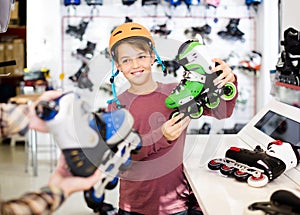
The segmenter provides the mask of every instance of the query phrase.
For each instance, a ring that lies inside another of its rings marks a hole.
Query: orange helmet
[[[115,28],[111,34],[109,42],[109,50],[112,55],[112,51],[113,47],[115,44],[123,39],[131,37],[142,37],[148,39],[151,43],[152,46],[154,46],[154,41],[152,36],[150,32],[143,26],[137,23],[133,22],[127,22],[129,23],[125,23]]]

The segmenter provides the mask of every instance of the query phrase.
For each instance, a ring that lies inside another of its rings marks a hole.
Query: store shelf
[[[300,90],[300,86],[298,86],[290,84],[280,82],[276,82],[276,85],[279,86],[280,86],[292,89],[296,90]]]

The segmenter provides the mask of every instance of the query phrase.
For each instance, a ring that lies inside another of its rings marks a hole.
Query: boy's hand
[[[182,117],[185,115],[182,113],[167,121],[162,125],[161,129],[164,136],[168,141],[172,141],[178,138],[181,134],[188,126],[191,120],[188,116],[182,119]]]
[[[235,77],[233,72],[229,65],[222,60],[218,58],[214,58],[212,61],[218,64],[217,66],[212,69],[213,72],[222,71],[222,73],[213,81],[215,85],[217,85],[218,88],[222,88],[227,82],[233,82],[235,81]]]

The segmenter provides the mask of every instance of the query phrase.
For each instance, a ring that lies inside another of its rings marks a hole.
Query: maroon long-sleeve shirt
[[[183,153],[186,134],[186,130],[182,133],[180,137],[174,141],[168,142],[163,135],[161,129],[162,124],[168,120],[173,110],[166,107],[165,102],[166,98],[176,86],[178,83],[166,84],[158,83],[158,87],[154,92],[144,95],[136,95],[126,91],[118,97],[121,103],[134,116],[134,127],[140,134],[142,138],[142,148],[138,153],[132,156],[132,161],[130,169],[121,174],[120,189],[119,207],[126,211],[136,212],[147,215],[159,214],[170,214],[186,210],[189,196],[192,192],[184,175],[183,170]],[[219,119],[228,117],[233,113],[236,97],[232,100],[228,101],[221,101],[220,105],[214,110],[204,108],[204,115],[209,115]],[[114,105],[109,105],[108,109],[111,110],[115,109]]]

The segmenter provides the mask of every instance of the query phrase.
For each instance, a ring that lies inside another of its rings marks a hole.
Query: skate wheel
[[[230,83],[226,83],[223,89],[223,96],[222,94],[221,98],[226,101],[231,100],[235,97],[237,90],[236,92],[236,87],[233,83],[229,82]]]
[[[142,143],[140,142],[136,147],[136,148],[131,151],[131,154],[137,154],[140,150],[142,147]]]
[[[211,160],[208,164],[208,168],[212,170],[219,170],[222,164],[223,163],[218,162],[215,158],[214,160]]]
[[[206,98],[206,104],[205,104],[208,108],[213,109],[217,107],[218,107],[219,103],[220,103],[220,99],[216,93],[212,93],[214,94],[208,96],[208,98]]]
[[[197,119],[201,117],[203,113],[204,109],[202,106],[199,106],[199,111],[197,113],[193,113],[189,114],[190,118],[195,119]]]
[[[176,110],[177,111],[173,111],[170,116],[169,119],[171,119],[175,117],[180,114],[180,112]]]
[[[267,185],[268,181],[269,181],[267,176],[265,174],[261,174],[261,176],[259,177],[250,176],[247,181],[250,186],[255,187],[262,187],[266,185]]]
[[[84,192],[84,196],[85,202],[86,202],[88,207],[94,210],[95,214],[99,209],[99,204],[100,206],[103,202],[105,197],[104,193],[99,197],[100,198],[96,197],[94,188],[89,189],[91,190],[85,191]]]
[[[106,185],[105,188],[109,190],[113,190],[116,186],[118,182],[118,178],[116,177]]]
[[[249,174],[245,172],[238,170],[234,172],[235,179],[242,182],[246,182],[249,177]]]
[[[228,176],[233,174],[233,173],[236,169],[233,167],[229,167],[226,165],[222,165],[220,169],[220,172],[224,175]]]

